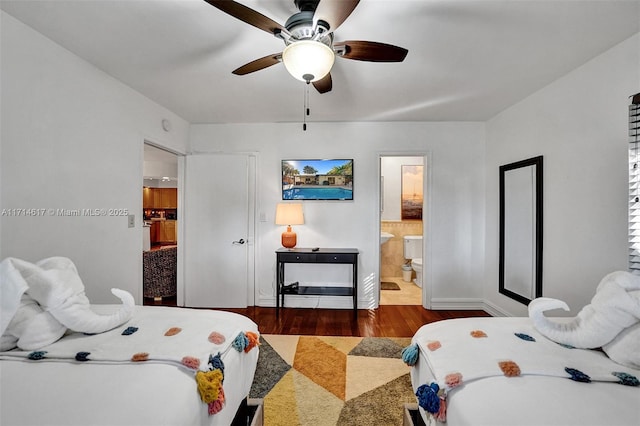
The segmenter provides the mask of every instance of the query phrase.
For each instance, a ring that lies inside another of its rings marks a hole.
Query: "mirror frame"
[[[505,238],[507,237],[505,227],[505,214],[509,214],[505,210],[505,184],[508,177],[508,172],[520,168],[533,167],[535,172],[535,180],[532,186],[533,196],[535,200],[535,205],[532,216],[535,228],[533,242],[534,242],[533,251],[535,258],[532,259],[534,274],[533,285],[535,285],[534,293],[536,297],[542,297],[542,268],[543,228],[543,156],[538,156],[532,158],[504,165],[499,167],[500,175],[500,229],[499,252],[499,293],[500,293],[526,305],[528,305],[531,300],[528,295],[523,295],[511,290],[505,286],[505,265]]]

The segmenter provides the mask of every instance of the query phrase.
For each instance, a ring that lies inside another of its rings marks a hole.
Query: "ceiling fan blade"
[[[356,7],[360,0],[320,0],[320,1],[314,13],[313,20],[314,27],[319,19],[327,22],[330,26],[329,30],[334,31],[346,20]]]
[[[383,43],[367,41],[345,41],[334,43],[334,48],[340,48],[344,46],[344,53],[342,57],[347,59],[376,62],[403,62],[409,50],[396,46]]]
[[[276,53],[257,59],[242,66],[231,72],[237,75],[245,75],[253,72],[258,71],[281,62],[282,53]]]
[[[281,25],[271,19],[248,7],[231,0],[205,0],[206,2],[224,12],[242,21],[267,32],[273,35],[282,32],[286,32],[286,29]]]
[[[325,77],[312,83],[316,90],[321,94],[328,92],[332,90],[332,78],[330,73],[328,73]]]

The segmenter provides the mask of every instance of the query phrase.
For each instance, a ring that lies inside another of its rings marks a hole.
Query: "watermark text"
[[[62,208],[5,208],[0,211],[0,216],[5,217],[37,217],[41,216],[56,217],[102,217],[125,216],[129,216],[129,210],[122,208],[78,208],[74,209]]]

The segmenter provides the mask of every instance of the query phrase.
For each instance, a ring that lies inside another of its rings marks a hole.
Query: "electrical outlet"
[[[264,212],[260,212],[259,219],[260,217],[260,222],[264,222],[268,221],[266,219],[266,213]]]
[[[128,217],[128,228],[134,228],[135,226],[135,215],[133,214],[129,214]]]

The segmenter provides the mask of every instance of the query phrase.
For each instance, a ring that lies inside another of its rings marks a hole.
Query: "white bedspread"
[[[256,368],[258,353],[257,347],[245,354],[229,346],[238,333],[249,331],[257,333],[257,325],[245,316],[219,311],[137,306],[134,316],[128,323],[102,336],[71,335],[43,349],[45,359],[29,360],[22,352],[3,353],[0,363],[0,424],[15,425],[49,424],[54,425],[200,425],[226,425],[230,424],[241,401],[248,395]],[[208,356],[222,353],[224,365],[224,388],[226,404],[222,411],[212,416],[208,416],[207,407],[200,399],[194,377],[194,371],[182,365],[182,356],[201,359],[199,370],[208,370]],[[129,362],[132,353],[148,353],[148,362]],[[100,313],[107,313],[118,306],[93,306]],[[86,353],[87,361],[75,361],[77,352]],[[134,333],[122,335],[122,331],[129,327],[138,327]],[[211,332],[221,333],[213,338],[214,342],[207,341]],[[163,334],[174,327],[169,336]],[[220,342],[220,336],[224,336],[224,342]]]
[[[445,329],[436,324],[426,336],[415,340],[434,374],[441,388],[451,389],[447,379],[449,375],[457,382],[460,377],[462,384],[492,376],[527,375],[554,376],[564,378],[571,378],[570,369],[578,379],[593,381],[619,382],[620,378],[612,373],[635,374],[633,369],[615,363],[600,351],[576,349],[558,344],[544,337],[529,324],[508,324],[504,321],[483,321],[477,324],[473,321],[456,322]],[[510,368],[515,371],[504,371]],[[585,375],[580,376],[578,371]]]
[[[423,326],[415,335],[412,341],[420,346],[419,361],[412,370],[412,382],[415,391],[422,385],[437,382],[447,387],[447,375],[460,373],[463,385],[449,389],[447,397],[447,422],[451,425],[559,425],[584,424],[636,425],[640,419],[640,389],[611,382],[578,383],[570,379],[565,367],[577,369],[589,375],[594,380],[618,380],[611,372],[623,372],[640,377],[640,372],[612,362],[602,352],[563,348],[536,332],[528,318],[466,318],[436,322]],[[518,377],[506,377],[497,365],[503,361],[514,361],[521,370]],[[420,409],[427,424],[434,424],[433,418]],[[472,337],[473,330],[479,336],[485,333],[487,337]],[[515,332],[523,334],[524,339],[514,336]],[[534,338],[535,342],[526,340],[526,336]]]
[[[106,332],[92,335],[81,333],[71,333],[64,338],[36,351],[28,351],[14,350],[0,353],[1,358],[27,358],[35,353],[49,360],[74,360],[79,353],[84,360],[95,362],[120,363],[131,362],[135,355],[147,354],[144,361],[168,363],[180,368],[187,368],[182,362],[184,356],[199,360],[199,370],[207,371],[209,356],[228,352],[235,337],[244,331],[241,324],[231,321],[211,321],[209,313],[204,310],[188,310],[176,308],[169,311],[150,308],[137,310],[135,317],[121,326]],[[210,342],[209,337],[213,333],[217,333],[217,338]]]

